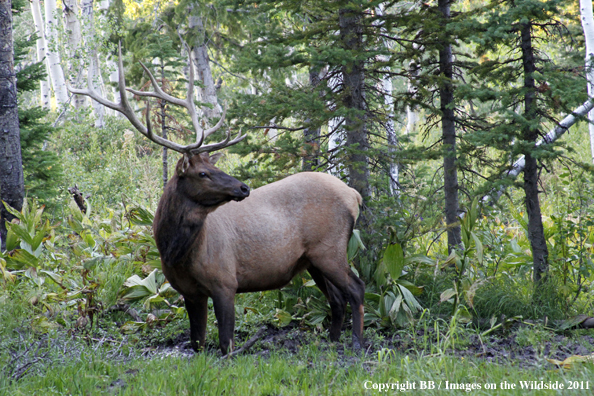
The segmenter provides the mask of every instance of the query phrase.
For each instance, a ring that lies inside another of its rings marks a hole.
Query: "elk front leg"
[[[234,347],[234,331],[235,313],[234,302],[235,292],[225,291],[217,292],[212,296],[215,313],[218,323],[220,348],[223,355],[233,351]]]
[[[207,304],[208,298],[207,296],[199,295],[192,298],[184,297],[186,308],[190,322],[190,337],[192,349],[198,352],[205,347],[205,342],[207,322]]]

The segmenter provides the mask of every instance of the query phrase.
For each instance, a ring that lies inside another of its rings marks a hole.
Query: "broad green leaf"
[[[407,256],[404,260],[405,264],[409,264],[416,263],[425,264],[431,266],[435,266],[437,263],[437,261],[428,257],[428,256],[420,254],[416,254],[416,255]]]
[[[365,247],[361,239],[360,234],[360,230],[354,229],[348,243],[347,251],[348,259],[349,261],[353,260],[356,255],[359,251],[365,250]]]
[[[398,286],[401,292],[404,301],[410,308],[413,313],[418,312],[416,311],[422,310],[422,307],[413,295],[406,287],[400,285]]]
[[[48,317],[42,316],[38,316],[40,317],[37,317],[31,321],[31,326],[33,330],[39,333],[46,333],[53,329],[59,328],[60,327],[57,323],[49,321]]]
[[[402,302],[402,296],[400,293],[396,298],[391,307],[390,308],[388,315],[393,323],[396,323],[397,316],[401,306]]]
[[[155,295],[149,289],[142,285],[133,286],[126,289],[121,298],[124,301],[128,301],[132,302],[141,300],[153,295]]]
[[[276,322],[278,326],[279,327],[283,327],[287,326],[291,322],[293,318],[292,318],[291,314],[281,309],[277,308],[274,317],[276,318]]]
[[[134,207],[130,209],[128,214],[130,222],[135,225],[147,226],[151,226],[154,220],[154,216],[151,212],[146,209],[142,207]]]
[[[93,237],[93,235],[89,232],[83,232],[81,235],[82,238],[89,248],[94,248],[96,244],[96,242]]]
[[[61,285],[62,281],[61,277],[57,274],[51,271],[45,270],[40,270],[39,273],[42,273],[46,275],[56,283]]]
[[[376,283],[377,286],[380,287],[386,286],[387,282],[386,271],[387,271],[385,261],[381,260],[374,274],[374,279]]]
[[[476,250],[477,254],[477,259],[478,261],[482,266],[483,262],[483,245],[481,241],[479,239],[474,232],[471,232],[471,235],[475,243]]]
[[[472,322],[472,315],[464,305],[459,305],[457,310],[456,313],[458,322],[462,323],[463,324],[467,324]]]
[[[404,254],[401,245],[398,243],[388,244],[383,256],[383,261],[389,273],[393,280],[397,280],[401,276],[404,265]]]
[[[422,294],[424,287],[422,286],[417,286],[410,282],[403,279],[399,279],[397,283],[402,286],[403,286],[409,290],[413,295],[417,296],[421,294]]]
[[[459,261],[459,257],[455,251],[452,251],[452,252],[448,257],[445,262],[441,265],[441,269],[451,266],[453,264],[459,265],[457,264]]]
[[[457,294],[455,290],[451,288],[450,288],[441,293],[440,298],[440,302],[442,303],[449,300]]]
[[[30,245],[32,245],[33,240],[26,227],[24,224],[19,224],[9,223],[9,226],[14,233],[24,242],[25,242]]]
[[[588,315],[578,315],[574,317],[564,321],[559,325],[559,329],[561,330],[565,330],[573,328],[579,325],[585,321],[586,320],[590,318]]]
[[[21,269],[22,268],[31,268],[29,267],[37,268],[39,265],[39,259],[27,251],[23,249],[18,249],[10,256],[6,256],[6,261],[9,268]]]
[[[366,302],[373,302],[377,305],[380,301],[381,297],[379,294],[373,293],[368,293],[366,292],[364,297]]]
[[[158,295],[154,295],[152,296],[151,296],[144,301],[143,305],[146,310],[148,310],[150,309],[152,304],[156,304],[164,301],[164,299],[162,296]]]
[[[120,331],[125,334],[132,334],[137,332],[143,328],[146,327],[146,323],[142,322],[127,321],[122,327],[121,325]]]
[[[18,247],[19,239],[17,235],[12,231],[12,227],[10,227],[8,221],[7,224],[7,229],[6,246],[6,250],[10,252]]]
[[[18,219],[22,219],[22,213],[13,208],[5,202],[3,200],[2,202],[8,212]],[[26,199],[23,204],[24,208],[26,204]]]

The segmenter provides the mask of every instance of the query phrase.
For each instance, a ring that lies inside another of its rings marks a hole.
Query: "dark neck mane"
[[[175,176],[167,185],[158,207],[153,226],[155,238],[161,257],[162,264],[169,267],[184,265],[188,260],[188,256],[197,240],[206,218],[206,209],[197,204],[182,194],[177,191],[178,178]]]

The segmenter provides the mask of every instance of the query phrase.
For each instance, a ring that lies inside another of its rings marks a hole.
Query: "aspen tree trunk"
[[[398,142],[395,129],[394,116],[395,118],[394,109],[393,86],[391,77],[388,75],[383,77],[381,82],[383,90],[384,102],[385,105],[388,110],[388,116],[385,127],[386,127],[386,136],[388,147],[388,152],[391,158],[393,158]],[[398,164],[391,160],[389,167],[389,187],[392,195],[399,195],[399,169]],[[384,4],[381,4],[375,9],[378,16],[384,15]],[[390,48],[390,44],[387,39],[383,39],[384,45],[388,50]],[[379,60],[385,62],[389,60],[386,55],[382,55]],[[388,67],[385,71],[390,71]]]
[[[409,78],[407,90],[412,99],[417,96],[417,89],[411,81],[419,75],[420,71],[420,66],[416,60],[411,60],[408,67],[409,73]],[[413,104],[409,104],[406,106],[407,122],[406,129],[406,133],[409,134],[415,131],[417,122],[419,121],[419,113],[417,108]],[[413,49],[417,51],[422,52],[423,46],[417,44],[413,44]]]
[[[208,52],[208,46],[206,34],[201,17],[196,15],[190,15],[188,25],[190,31],[194,31],[192,34],[198,39],[192,46],[192,53],[194,64],[197,72],[197,76],[205,87],[197,89],[200,96],[199,100],[204,103],[210,104],[212,108],[205,106],[201,106],[202,115],[208,119],[221,116],[222,110],[217,100],[217,95],[215,85],[210,66]],[[192,7],[189,12],[192,13]]]
[[[344,142],[344,137],[340,127],[344,120],[340,117],[336,117],[328,120],[328,149],[329,157],[338,157],[338,152],[343,144]],[[339,177],[343,167],[339,160],[336,159],[332,162],[328,162],[328,173],[333,175]],[[328,79],[329,88],[333,91],[338,87],[339,83],[338,78],[333,76]]]
[[[588,97],[594,98],[594,22],[592,0],[580,0],[580,7],[582,24],[586,43],[585,65],[586,67]],[[594,162],[594,110],[591,110],[588,114],[592,161]]]
[[[57,23],[55,15],[56,15],[56,0],[44,0],[45,10],[46,26],[45,30],[46,46],[46,56],[49,62],[49,72],[57,104],[60,106],[64,105],[68,100],[68,95],[63,70],[60,61],[60,56],[56,49],[52,48],[57,45]]]
[[[443,80],[440,84],[439,90],[440,100],[440,108],[442,115],[442,140],[444,148],[444,182],[445,212],[448,242],[448,252],[452,253],[452,250],[462,248],[461,231],[459,223],[459,210],[458,187],[457,167],[456,134],[454,107],[454,88],[452,83],[453,77],[453,61],[451,44],[447,41],[444,41],[439,52],[440,71]],[[443,18],[443,22],[442,26],[444,29],[450,17],[450,0],[438,0],[438,8]]]
[[[0,0],[0,241],[1,250],[5,250],[6,240],[5,220],[11,221],[13,216],[9,213],[1,202],[3,201],[19,211],[22,207],[24,192],[24,183],[21,152],[17,100],[16,79],[14,65],[12,18],[11,0]]]
[[[80,23],[78,18],[79,12],[79,8],[77,0],[62,0],[64,11],[64,22],[68,38],[68,52],[69,58],[67,62],[68,72],[68,78],[71,86],[78,86],[80,78],[81,62],[82,61],[80,51],[81,51],[82,35]],[[86,103],[86,97],[83,95],[74,95],[73,102],[75,109],[80,109],[84,107]]]
[[[47,76],[44,80],[40,81],[40,104],[42,108],[46,109],[50,108],[51,93],[50,89],[49,72],[49,67],[48,60],[44,59],[46,55],[46,45],[44,24],[41,12],[39,0],[31,0],[31,9],[34,22],[38,37],[36,44],[37,61],[39,62],[43,60],[47,71]]]
[[[90,74],[94,91],[102,92],[100,81],[101,81],[99,65],[95,40],[94,19],[93,0],[81,0],[84,38],[86,43],[86,47],[91,49],[89,52],[89,65],[87,73]],[[93,105],[93,113],[95,117],[95,128],[101,128],[104,126],[105,107],[96,101],[92,101]]]
[[[524,152],[525,157],[524,180],[525,202],[528,219],[528,234],[531,246],[533,258],[533,280],[538,286],[548,273],[548,249],[545,238],[538,193],[538,169],[537,160],[532,155],[531,150]],[[524,117],[529,121],[538,119],[536,104],[536,91],[534,75],[536,70],[533,47],[531,39],[532,27],[531,23],[523,23],[521,29],[521,44],[525,92],[524,99]],[[538,138],[538,129],[527,125],[523,129],[523,141],[536,143]]]
[[[342,69],[344,92],[343,99],[345,107],[350,110],[350,115],[345,118],[346,142],[349,151],[348,156],[349,185],[360,193],[363,198],[370,197],[368,160],[367,155],[368,146],[366,126],[366,111],[364,86],[365,82],[364,64],[362,60],[354,58],[346,62]],[[339,9],[340,38],[344,49],[358,53],[363,50],[363,40],[362,13],[351,9]],[[365,225],[366,220],[362,216],[362,221]]]

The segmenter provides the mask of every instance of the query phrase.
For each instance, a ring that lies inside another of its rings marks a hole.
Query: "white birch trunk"
[[[82,62],[81,53],[82,35],[80,22],[78,18],[79,12],[79,8],[77,0],[62,0],[64,11],[64,22],[68,40],[68,57],[67,65],[69,82],[71,86],[78,86],[82,72],[81,63]],[[73,102],[75,109],[80,109],[86,106],[87,101],[85,95],[75,95]]]
[[[99,66],[95,40],[94,21],[93,0],[81,0],[84,38],[87,48],[91,49],[89,53],[89,65],[87,73],[89,73],[93,88],[96,92],[103,92],[100,82],[101,80]],[[104,119],[105,109],[101,104],[93,100],[93,112],[95,119],[95,128],[101,128],[104,126]]]
[[[418,111],[411,105],[409,103],[406,107],[407,119],[406,134],[409,134],[415,131],[415,126],[419,119]],[[417,64],[414,60],[409,63],[409,72],[412,77],[416,77],[419,71]],[[418,91],[416,89],[409,79],[407,91],[410,95],[414,97]]]
[[[589,99],[573,112],[565,117],[559,124],[545,135],[544,138],[539,140],[536,144],[537,147],[541,145],[550,144],[558,139],[574,124],[594,109],[594,100]],[[512,166],[510,170],[503,174],[503,177],[515,178],[525,169],[525,157],[521,156]],[[483,202],[496,202],[504,192],[507,186],[503,186],[498,190],[493,193],[482,198]]]
[[[46,55],[46,45],[44,24],[40,6],[40,0],[31,0],[31,9],[35,27],[38,35],[39,36],[36,43],[37,58],[38,62],[43,60]],[[46,57],[44,61],[48,77],[41,81],[40,82],[40,104],[42,108],[49,109],[51,97],[49,77],[49,65]]]
[[[397,141],[394,118],[395,117],[394,110],[393,85],[391,77],[388,75],[382,78],[382,83],[384,102],[388,112],[388,118],[386,122],[386,135],[388,147],[388,152],[392,157],[396,150]],[[391,160],[389,167],[389,187],[392,195],[399,195],[399,169],[397,164]],[[378,16],[384,15],[384,4],[381,4],[375,9]],[[389,57],[382,55],[379,60],[382,62],[387,62]],[[384,45],[388,50],[390,47],[390,43],[384,38]],[[391,71],[387,67],[386,71]]]
[[[329,157],[336,156],[339,152],[341,147],[344,143],[345,137],[340,128],[340,126],[344,120],[341,116],[328,120],[328,147]],[[333,166],[330,162],[328,172],[329,173],[338,177],[343,169],[342,164],[335,159]],[[337,78],[330,78],[328,82],[329,86],[333,90],[340,83]]]
[[[209,104],[213,107],[201,106],[202,117],[207,118],[202,121],[208,123],[208,118],[219,117],[222,111],[217,99],[215,84],[210,66],[205,31],[201,17],[194,15],[190,15],[188,22],[188,26],[190,30],[195,30],[194,35],[198,38],[198,42],[192,46],[192,54],[197,76],[205,87],[196,89],[199,95],[199,101],[205,103]]]
[[[593,98],[594,96],[594,22],[592,0],[580,0],[580,8],[582,24],[584,32],[586,44],[585,64],[586,69],[588,97]],[[594,163],[594,110],[591,110],[588,114],[592,160]]]
[[[68,100],[68,92],[66,86],[63,70],[61,66],[59,53],[51,49],[52,46],[57,46],[57,24],[55,16],[56,12],[56,0],[44,0],[45,10],[46,26],[45,30],[46,46],[46,56],[49,62],[49,73],[57,103],[60,106],[64,105]]]

